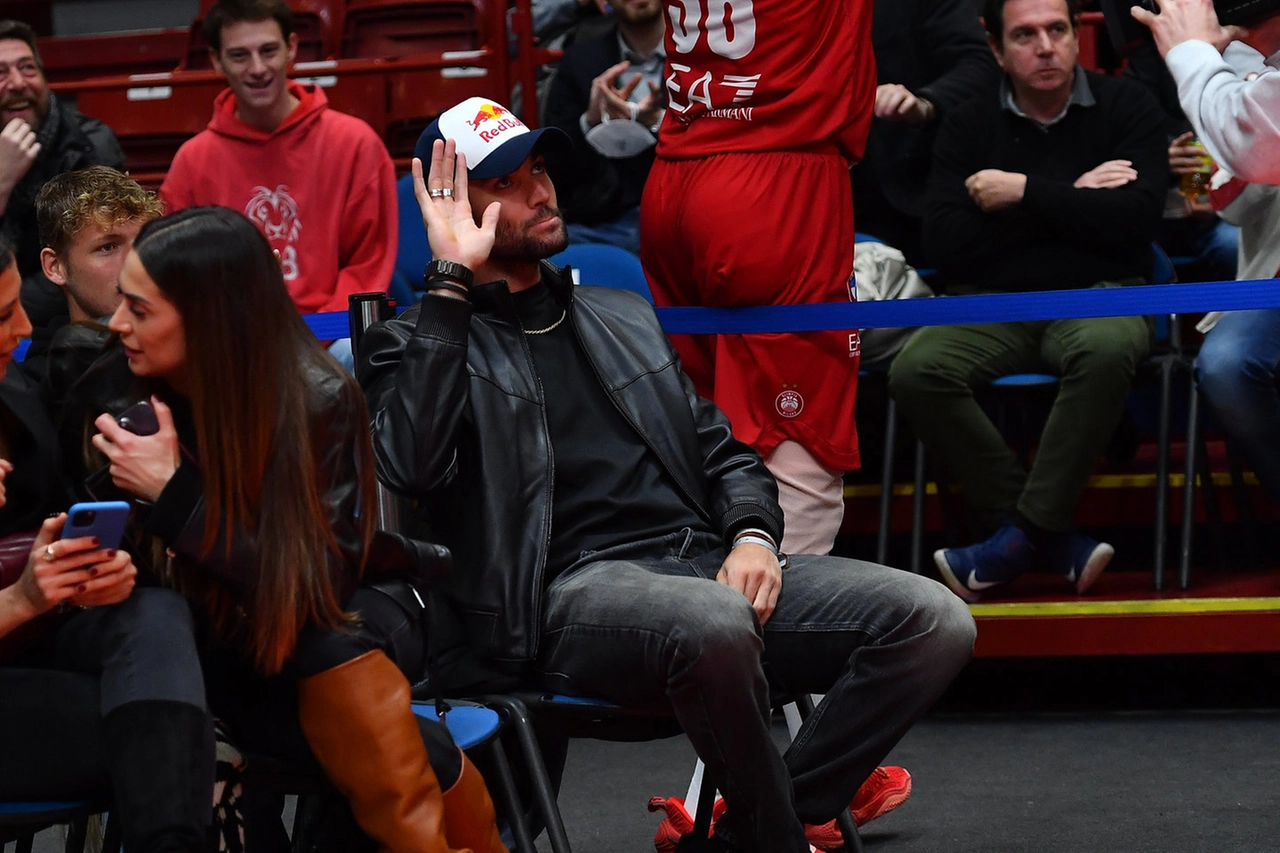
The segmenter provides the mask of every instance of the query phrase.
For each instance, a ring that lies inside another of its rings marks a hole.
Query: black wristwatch
[[[434,259],[426,265],[424,272],[424,282],[429,288],[432,278],[442,278],[457,282],[469,288],[474,283],[474,275],[471,269],[462,264],[442,259]]]

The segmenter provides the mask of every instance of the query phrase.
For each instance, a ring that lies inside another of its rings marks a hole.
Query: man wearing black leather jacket
[[[433,253],[424,300],[395,319],[370,328],[361,345],[357,372],[370,402],[378,475],[391,489],[420,501],[438,538],[453,550],[455,567],[446,588],[476,652],[548,689],[674,712],[728,803],[709,849],[800,853],[809,849],[806,837],[846,809],[864,780],[971,656],[974,622],[939,583],[852,559],[777,554],[783,524],[775,482],[754,450],[734,439],[725,415],[694,391],[647,302],[627,291],[573,286],[567,274],[544,260],[562,249],[566,235],[540,149],[566,143],[556,130],[530,131],[495,104],[467,102],[444,113],[419,140],[414,178]],[[826,693],[783,757],[770,738],[770,696]]]

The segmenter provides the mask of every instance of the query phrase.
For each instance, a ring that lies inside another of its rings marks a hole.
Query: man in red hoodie
[[[159,192],[170,212],[197,205],[217,204],[241,211],[257,225],[279,253],[286,283],[299,310],[305,314],[347,309],[348,294],[389,289],[397,248],[397,201],[394,166],[381,140],[363,120],[329,109],[322,89],[289,80],[287,72],[296,55],[297,37],[287,0],[221,0],[207,13],[203,25],[214,67],[227,77],[229,87],[217,97],[209,127],[181,146]],[[338,340],[330,350],[350,367],[350,342]]]

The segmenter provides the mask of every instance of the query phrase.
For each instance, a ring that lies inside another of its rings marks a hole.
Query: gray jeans
[[[846,808],[860,785],[909,728],[927,710],[970,658],[977,629],[965,605],[940,584],[913,574],[855,560],[813,556],[792,556],[775,612],[762,629],[746,597],[714,579],[726,554],[717,536],[688,531],[587,555],[555,580],[548,591],[538,666],[549,689],[596,696],[627,706],[664,708],[673,711],[729,806],[716,832],[741,850],[798,853],[808,850],[801,824],[822,824]],[[782,756],[770,735],[772,701],[805,692],[826,695]]]

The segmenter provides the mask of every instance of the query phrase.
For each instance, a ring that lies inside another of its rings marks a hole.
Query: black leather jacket
[[[11,363],[6,371],[0,373],[0,427],[4,432],[9,444],[9,460],[15,467],[3,481],[7,499],[0,508],[0,537],[16,533],[37,530],[48,514],[65,510],[68,502],[61,477],[60,460],[50,415],[40,400],[35,386],[20,369],[19,365]]]
[[[529,661],[536,655],[542,617],[543,574],[551,533],[553,461],[540,384],[505,281],[473,287],[472,303],[431,296],[393,320],[372,327],[361,342],[358,372],[373,416],[373,438],[379,478],[396,492],[423,501],[436,536],[453,551],[454,565],[447,587],[476,651],[491,659]],[[629,291],[571,285],[566,273],[544,261],[542,278],[569,312],[569,322],[608,395],[661,462],[690,504],[727,539],[745,525],[765,529],[780,540],[783,523],[775,482],[754,450],[733,438],[727,417],[694,390],[647,301]]]

